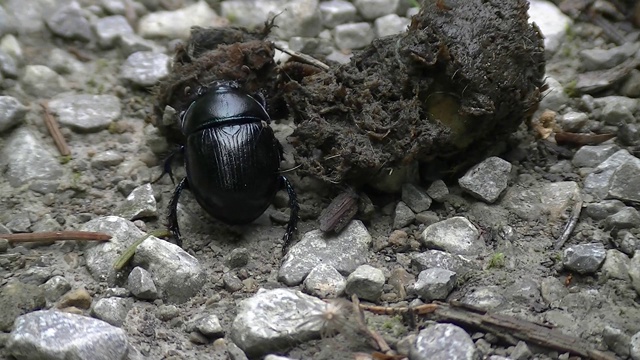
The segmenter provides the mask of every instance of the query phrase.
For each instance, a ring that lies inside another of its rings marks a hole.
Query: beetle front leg
[[[283,255],[287,251],[290,244],[292,240],[293,235],[297,228],[299,205],[297,200],[297,196],[291,184],[287,178],[283,176],[280,176],[281,188],[285,189],[289,197],[289,207],[291,211],[285,235],[283,237],[284,242],[283,249]]]
[[[173,184],[175,184],[173,173],[171,167],[171,165],[176,155],[180,153],[180,154],[184,154],[185,147],[182,144],[179,148],[171,152],[165,159],[163,165],[163,171],[160,175],[159,177],[152,181],[152,184],[157,182],[158,181],[166,174],[168,174]]]
[[[187,178],[183,178],[180,182],[175,189],[172,197],[169,203],[168,226],[169,231],[176,237],[176,244],[182,248],[182,241],[177,218],[177,211],[178,201],[181,194],[182,190],[189,189],[189,183]]]

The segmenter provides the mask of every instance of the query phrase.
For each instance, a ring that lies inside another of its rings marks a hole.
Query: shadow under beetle
[[[279,174],[279,168],[283,155],[283,149],[269,125],[270,117],[265,108],[265,99],[260,95],[250,95],[241,89],[238,83],[226,80],[198,90],[196,99],[180,114],[181,130],[187,142],[165,160],[162,176],[168,173],[172,179],[171,160],[176,153],[183,152],[187,176],[179,182],[169,203],[168,228],[176,238],[178,246],[183,246],[177,218],[177,206],[182,190],[189,189],[201,207],[213,217],[232,225],[247,224],[259,217],[268,208],[278,190],[285,189],[289,197],[290,216],[284,238],[283,252],[288,248],[297,224],[299,207],[294,189],[286,177]]]

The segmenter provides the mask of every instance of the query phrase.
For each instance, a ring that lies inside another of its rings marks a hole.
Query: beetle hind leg
[[[168,228],[171,233],[175,236],[177,245],[182,247],[182,241],[177,218],[177,211],[178,201],[181,194],[182,190],[189,189],[189,183],[187,178],[183,178],[180,182],[175,189],[172,197],[169,203],[168,224]]]
[[[178,154],[183,154],[184,152],[185,146],[181,146],[177,149],[176,149],[169,154],[165,159],[163,165],[163,170],[161,174],[156,179],[151,182],[153,184],[160,180],[164,175],[168,174],[170,177],[171,181],[175,184],[174,178],[171,165],[174,160],[175,156]]]
[[[287,226],[285,235],[283,237],[284,242],[283,249],[283,255],[287,251],[291,243],[294,233],[297,228],[299,205],[297,200],[297,196],[293,187],[287,178],[283,176],[280,176],[281,183],[281,187],[286,190],[289,198],[289,207],[291,211],[289,220]]]

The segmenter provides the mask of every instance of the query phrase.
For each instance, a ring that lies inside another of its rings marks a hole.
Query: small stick
[[[59,151],[62,156],[69,156],[71,153],[69,148],[61,132],[57,122],[50,112],[47,101],[42,101],[40,104],[44,111],[44,120],[47,127]]]
[[[378,333],[373,330],[368,328],[366,325],[364,317],[358,297],[354,293],[352,296],[353,309],[357,312],[356,320],[360,328],[374,341],[377,346],[379,351],[388,354],[391,350],[391,349],[385,340]]]
[[[554,247],[556,250],[561,249],[572,233],[576,226],[581,213],[583,202],[581,199],[578,199],[574,205],[572,211],[571,216],[564,229],[562,234],[559,238]]]
[[[109,241],[112,236],[104,233],[81,231],[58,231],[56,232],[42,232],[30,233],[8,234],[0,234],[0,238],[6,239],[12,243],[37,242],[45,242],[69,240],[84,241]]]
[[[288,49],[282,47],[275,44],[274,43],[274,47],[279,50],[295,58],[296,58],[302,62],[315,66],[325,71],[329,70],[331,68],[322,62],[308,55]]]

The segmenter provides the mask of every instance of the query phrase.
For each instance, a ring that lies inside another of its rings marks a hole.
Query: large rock
[[[123,360],[127,358],[128,348],[128,343],[125,331],[100,320],[79,315],[47,310],[49,311],[37,311],[24,315],[17,319],[14,330],[10,334],[7,344],[7,353],[19,360],[33,360],[37,359],[58,360]]]
[[[197,259],[186,252],[177,245],[158,239],[154,237],[150,237],[144,241],[137,247],[133,261],[133,265],[142,267],[150,273],[156,286],[160,296],[166,301],[176,303],[183,303],[196,294],[202,287],[205,281],[205,274],[204,270],[200,265]]]

